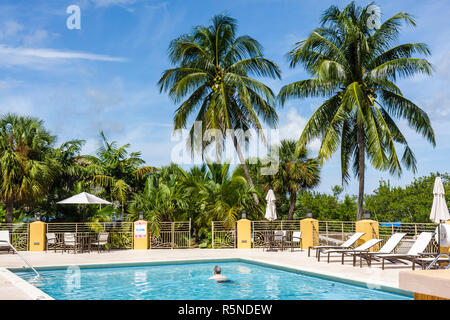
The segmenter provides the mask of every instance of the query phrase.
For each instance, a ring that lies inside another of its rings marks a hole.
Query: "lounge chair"
[[[430,232],[422,232],[418,237],[411,248],[409,249],[408,253],[404,254],[378,254],[373,256],[376,258],[380,258],[382,261],[382,268],[384,271],[385,259],[393,263],[398,262],[406,264],[403,260],[412,261],[412,269],[415,270],[415,264],[417,263],[421,264],[420,258],[424,257],[432,254],[423,254],[432,239],[434,233]]]
[[[290,244],[291,246],[291,251],[294,251],[295,244],[298,244],[301,250],[302,251],[303,251],[302,246],[301,231],[295,231],[292,233],[292,237],[290,240],[286,241],[286,244]]]
[[[109,235],[109,233],[107,232],[100,232],[98,235],[98,239],[90,244],[98,248],[98,251],[99,253],[102,246],[105,250],[108,243]]]
[[[341,262],[343,265],[344,263],[344,256],[347,255],[351,255],[352,253],[367,252],[374,246],[378,244],[378,243],[382,241],[381,239],[370,239],[361,245],[353,249],[334,249],[326,250],[325,252],[328,256],[327,262],[329,263],[330,261],[330,257],[331,253],[338,253],[342,255]],[[355,263],[356,255],[353,255],[354,265]]]
[[[0,249],[3,250],[7,250],[8,252],[13,251],[11,246],[10,243],[10,235],[8,230],[3,230],[1,231],[0,232]]]
[[[74,252],[75,253],[76,253],[78,245],[76,239],[76,235],[75,233],[71,233],[65,232],[63,238],[63,253],[67,249],[73,248]]]
[[[350,253],[355,256],[354,259],[354,265],[353,263],[354,267],[356,263],[356,256],[360,256],[360,267],[362,267],[362,261],[363,257],[366,260],[369,267],[371,266],[372,259],[373,259],[375,255],[384,254],[389,254],[393,252],[395,248],[399,245],[401,241],[406,235],[406,233],[396,233],[392,235],[380,249],[380,250],[376,252],[366,251],[360,252],[356,252]]]
[[[312,246],[308,247],[308,256],[310,256],[310,250],[315,248],[316,252],[316,256],[319,262],[320,260],[320,254],[321,250],[332,249],[347,249],[351,248],[359,238],[361,238],[365,233],[361,232],[360,233],[356,233],[351,236],[350,238],[340,245],[326,245]]]

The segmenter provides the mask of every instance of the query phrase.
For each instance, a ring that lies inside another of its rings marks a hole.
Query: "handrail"
[[[426,270],[430,270],[438,261],[441,257],[445,256],[448,257],[449,261],[449,263],[445,268],[445,269],[449,269],[450,267],[450,254],[446,253],[439,253],[432,262],[427,266]]]
[[[9,245],[18,256],[33,270],[36,274],[39,279],[40,277],[40,275],[27,259],[19,253],[16,249],[10,242],[6,241],[0,240],[0,243],[3,243]]]

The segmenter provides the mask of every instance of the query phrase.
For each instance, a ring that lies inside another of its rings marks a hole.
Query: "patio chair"
[[[9,254],[10,250],[11,251],[14,253],[10,244],[10,235],[8,230],[1,230],[0,233],[0,249],[3,250],[7,250]]]
[[[102,247],[106,250],[106,246],[108,245],[109,241],[109,233],[107,232],[100,232],[99,234],[98,232],[98,237],[96,241],[92,242],[91,245],[96,246],[98,249],[99,254]],[[110,250],[108,247],[108,251]]]
[[[276,230],[275,229],[273,239],[274,243],[278,248],[279,246],[281,250],[284,250],[286,237],[286,231],[282,230]]]
[[[302,251],[303,251],[302,246],[301,231],[294,231],[292,234],[292,238],[284,243],[289,244],[291,245],[291,252],[294,251],[295,244],[298,244],[301,250]]]
[[[415,263],[421,264],[425,262],[419,260],[427,256],[436,255],[429,253],[424,253],[424,252],[431,241],[433,236],[433,232],[422,232],[415,241],[411,248],[409,249],[408,253],[404,254],[378,254],[373,256],[382,260],[382,268],[384,271],[385,263],[385,259],[393,263],[398,262],[405,264],[408,264],[404,260],[412,262],[412,269],[415,270]]]
[[[391,254],[400,243],[402,239],[406,236],[406,233],[396,233],[391,236],[381,248],[376,252],[367,251],[365,252],[356,252],[350,253],[355,256],[354,258],[354,262],[353,266],[355,266],[356,262],[356,256],[360,256],[360,267],[362,267],[362,259],[366,260],[369,267],[371,266],[372,259],[379,260],[374,256],[381,254]]]
[[[67,250],[65,249],[70,249],[71,247],[74,251],[74,253],[76,253],[78,245],[78,244],[76,240],[76,234],[74,233],[69,233],[65,232],[63,238],[63,252]]]
[[[328,256],[327,262],[329,263],[330,261],[330,257],[331,253],[337,253],[341,254],[341,263],[344,264],[344,259],[345,255],[350,255],[355,252],[366,252],[383,240],[379,239],[370,239],[361,245],[353,249],[334,249],[326,250],[325,252]],[[354,254],[354,261],[356,256]]]
[[[331,249],[348,249],[352,247],[356,242],[358,239],[362,237],[365,233],[364,232],[360,232],[352,235],[350,238],[340,245],[329,245],[309,246],[308,249],[308,256],[310,256],[310,250],[315,248],[316,252],[316,256],[319,262],[320,260],[320,254],[322,250]]]
[[[47,244],[46,247],[46,253],[51,246],[53,246],[55,253],[58,246],[58,242],[55,233],[46,233]]]

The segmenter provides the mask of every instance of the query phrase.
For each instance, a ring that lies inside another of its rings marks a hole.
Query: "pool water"
[[[32,272],[16,272],[16,274],[32,283],[46,293],[58,300],[139,300],[143,299],[152,300],[209,300],[213,299],[222,300],[255,300],[368,300],[407,300],[411,297],[306,275],[291,272],[244,262],[217,262],[161,265],[93,268],[83,268],[71,267],[67,269],[40,271],[41,279],[36,281]],[[215,265],[220,265],[223,273],[231,282],[219,283],[213,280],[208,280]]]

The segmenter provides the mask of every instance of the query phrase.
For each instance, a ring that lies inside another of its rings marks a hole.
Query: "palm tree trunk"
[[[364,131],[362,127],[359,127],[358,132],[358,144],[359,150],[358,155],[359,169],[358,167],[359,186],[358,201],[357,216],[357,220],[360,220],[362,216],[363,212],[364,189],[364,185],[365,181],[364,182],[365,166],[365,160],[364,137]]]
[[[243,168],[246,179],[249,184],[254,189],[254,185],[250,175],[242,153],[238,143],[237,137],[235,135],[233,130],[230,130],[233,141],[233,143],[237,152],[240,162]],[[253,198],[256,204],[259,205],[259,201],[258,197],[256,193],[252,193]]]
[[[296,202],[296,198],[297,194],[296,192],[290,192],[290,205],[288,213],[288,220],[292,220],[293,218],[294,211]]]
[[[13,219],[14,205],[13,197],[8,197],[5,203],[6,209],[6,222],[9,223],[13,223]]]

